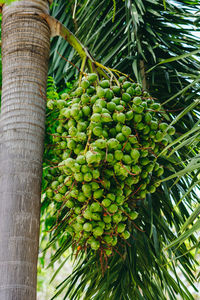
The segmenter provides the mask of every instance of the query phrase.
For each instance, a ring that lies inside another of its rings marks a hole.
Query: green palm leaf
[[[83,253],[79,254],[72,273],[58,287],[54,299],[62,292],[66,293],[64,299],[117,299],[177,299],[178,294],[184,299],[194,299],[189,290],[176,273],[180,271],[184,279],[189,282],[195,282],[194,270],[196,262],[194,256],[185,243],[186,238],[192,247],[199,245],[194,234],[199,227],[198,209],[194,210],[194,206],[199,200],[194,187],[199,188],[198,174],[199,162],[198,154],[199,148],[199,104],[197,100],[199,93],[199,75],[200,63],[194,54],[198,56],[199,50],[199,39],[191,34],[191,30],[199,21],[195,14],[198,8],[198,1],[164,1],[160,0],[116,1],[116,8],[115,17],[113,23],[113,1],[78,1],[74,20],[70,12],[75,1],[68,2],[56,0],[51,13],[66,25],[81,41],[91,52],[95,59],[109,66],[131,75],[135,79],[140,80],[151,93],[153,97],[158,98],[163,107],[162,118],[175,125],[176,131],[175,137],[170,144],[170,151],[167,156],[164,150],[158,161],[164,166],[165,172],[161,180],[161,185],[157,192],[147,196],[146,201],[138,201],[134,204],[139,211],[139,216],[135,223],[130,225],[131,239],[113,254],[108,263],[109,267],[103,277],[99,254]],[[61,87],[64,81],[68,81],[78,74],[77,70],[59,56],[56,51],[80,68],[80,59],[67,43],[58,38],[52,41],[51,63],[50,72]],[[65,231],[65,227],[67,223],[64,219],[65,211],[61,213],[57,227],[50,235],[49,247],[55,247],[55,252],[52,258],[52,263],[61,258],[63,253],[71,246],[71,239]],[[188,225],[195,223],[193,227],[188,229]],[[181,231],[183,236],[178,237]]]

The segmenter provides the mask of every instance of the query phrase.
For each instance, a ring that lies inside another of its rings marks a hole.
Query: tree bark
[[[50,29],[45,20],[39,17],[37,13],[48,13],[48,2],[44,0],[22,0],[3,7],[2,36],[2,66],[3,70],[2,99],[0,126],[1,130],[0,135],[0,300],[36,300],[37,268],[38,246],[39,240],[41,184],[42,167],[43,145],[45,125],[45,111],[46,103],[45,99],[50,41]]]

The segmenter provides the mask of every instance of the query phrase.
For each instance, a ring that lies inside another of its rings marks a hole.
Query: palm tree
[[[192,188],[199,183],[197,179],[199,162],[197,157],[199,142],[199,114],[198,110],[199,76],[199,62],[193,54],[199,55],[199,39],[190,33],[193,27],[195,31],[198,20],[196,16],[198,1],[135,1],[94,1],[72,1],[65,6],[65,1],[56,1],[52,9],[52,15],[62,19],[73,30],[84,45],[88,47],[94,57],[105,64],[129,74],[134,74],[136,80],[142,82],[144,87],[148,89],[154,97],[158,98],[166,112],[165,118],[176,127],[176,135],[170,146],[171,150],[168,156],[161,156],[160,160],[165,167],[165,176],[159,189],[153,196],[148,196],[145,202],[139,204],[140,217],[135,222],[136,227],[132,228],[133,237],[130,241],[130,246],[125,245],[125,253],[123,257],[116,253],[109,261],[109,269],[103,278],[98,255],[87,255],[81,254],[72,274],[59,285],[55,298],[64,290],[66,294],[64,298],[77,299],[82,295],[87,299],[166,299],[167,295],[171,299],[176,299],[178,294],[184,299],[193,299],[192,295],[177,272],[180,272],[182,277],[194,287],[195,258],[184,243],[179,246],[166,249],[167,245],[175,240],[181,228],[193,209],[193,204],[198,201],[198,197]],[[57,54],[57,51],[62,55],[80,67],[80,61],[71,47],[59,39],[52,44],[51,65],[50,71],[57,82],[62,82],[64,77],[68,80],[77,72]],[[60,215],[60,223],[50,235],[50,246],[54,245],[58,249],[52,258],[52,265],[71,246],[71,239],[64,230],[66,223],[64,222],[65,210]],[[191,233],[189,241],[191,246],[197,244],[197,239]],[[48,200],[44,200],[44,207],[48,204]],[[64,13],[63,6],[69,13]],[[71,9],[74,13],[72,19]]]
[[[46,100],[45,99],[50,41],[50,30],[46,22],[37,16],[37,13],[48,13],[48,1],[37,1],[31,0],[14,2],[9,6],[4,6],[3,10],[2,33],[2,52],[3,80],[1,114],[0,122],[1,126],[0,137],[0,190],[1,198],[0,221],[0,299],[36,299],[37,264],[40,217],[41,180]]]

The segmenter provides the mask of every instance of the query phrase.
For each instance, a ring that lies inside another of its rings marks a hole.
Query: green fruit
[[[59,181],[53,181],[51,184],[51,188],[54,190],[56,190],[59,185]]]
[[[53,199],[58,202],[60,202],[64,200],[64,196],[62,194],[58,193],[55,195],[54,195]]]
[[[162,131],[163,131],[167,130],[168,126],[168,124],[163,122],[164,123],[160,123],[159,125],[159,129]]]
[[[95,240],[90,243],[92,244],[90,244],[92,249],[94,250],[98,250],[100,246],[100,242]]]
[[[127,239],[129,239],[130,235],[130,233],[126,230],[121,234],[122,238]]]
[[[98,189],[99,189],[99,184],[96,182],[91,182],[91,187],[93,192],[94,191]]]
[[[120,104],[121,105],[117,105],[116,107],[116,111],[122,112],[123,110],[124,112],[124,106]]]
[[[93,113],[93,115],[91,117],[91,121],[96,122],[100,122],[101,120],[101,114],[97,113]]]
[[[92,224],[87,222],[85,224],[84,222],[83,229],[87,232],[88,232],[92,231],[93,227],[92,229]]]
[[[80,142],[85,142],[87,140],[87,136],[86,133],[82,132],[78,132],[76,136],[77,141]]]
[[[117,232],[120,233],[124,232],[126,225],[123,223],[119,223],[117,226]]]
[[[54,102],[54,106],[56,103],[57,108],[60,110],[64,107],[66,106],[67,102],[64,100],[57,100]]]
[[[100,221],[101,219],[100,214],[98,213],[92,213],[92,219],[96,221]]]
[[[152,103],[150,106],[151,109],[155,111],[159,111],[161,109],[161,105],[158,103]]]
[[[110,114],[108,113],[102,113],[101,116],[101,122],[107,123],[112,121],[112,118]]]
[[[123,82],[126,80],[126,77],[124,76],[120,76],[118,80],[121,84]]]
[[[97,87],[97,96],[100,98],[104,98],[105,96],[105,90],[103,88],[99,87]]]
[[[92,73],[88,74],[88,77],[87,78],[90,83],[92,83],[96,81],[98,77],[96,73]]]
[[[92,129],[94,130],[92,130],[94,135],[100,137],[98,136],[102,136],[102,128],[98,126],[97,126]]]
[[[91,173],[85,173],[83,177],[84,179],[84,181],[88,182],[92,181],[93,178]]]
[[[120,87],[118,86],[113,86],[112,89],[115,95],[119,95],[121,91]]]
[[[113,240],[112,236],[107,235],[103,238],[104,240],[107,244],[112,244]]]
[[[81,87],[84,89],[86,89],[90,86],[90,82],[87,80],[83,80],[81,83]]]
[[[73,208],[75,205],[74,201],[69,199],[65,204],[68,208]]]
[[[67,192],[67,187],[64,185],[60,186],[58,186],[59,193],[64,194]]]
[[[98,179],[100,177],[100,173],[99,170],[95,169],[97,170],[92,170],[92,173],[93,179]]]
[[[114,158],[112,153],[107,153],[106,160],[107,162],[112,163]]]
[[[140,87],[138,85],[135,89],[136,96],[137,95],[141,95],[142,93],[142,91]]]
[[[164,168],[163,167],[159,167],[157,171],[156,170],[156,175],[159,177],[163,175],[164,171]]]
[[[91,110],[89,106],[83,106],[82,111],[84,115],[85,116],[89,116],[91,112]]]
[[[146,190],[141,190],[139,193],[140,198],[144,199],[146,196]]]
[[[94,199],[98,199],[102,197],[103,195],[104,190],[103,189],[99,189],[99,190],[94,191],[93,195]]]
[[[110,89],[106,89],[105,92],[106,90],[105,94],[105,98],[108,100],[111,100],[114,96],[114,94],[112,90]]]
[[[111,101],[112,102],[108,102],[107,105],[107,109],[111,112],[113,112],[116,108],[116,104],[115,103]]]
[[[54,108],[54,101],[52,100],[48,100],[47,103],[47,107],[51,110],[55,109]]]
[[[76,206],[74,210],[75,214],[80,215],[81,213],[81,207]]]
[[[98,104],[94,104],[93,107],[93,112],[96,113],[101,113],[102,111],[102,107]]]
[[[143,106],[139,105],[138,106],[134,104],[133,103],[132,108],[135,113],[141,114],[143,112],[144,108]]]
[[[107,143],[108,149],[110,149],[114,150],[118,147],[119,143],[117,139],[112,138],[108,140]]]
[[[106,198],[102,201],[102,205],[105,207],[106,207],[110,206],[111,202],[111,200],[107,198]]]
[[[130,153],[130,155],[135,162],[137,162],[140,156],[140,152],[136,149],[132,149]]]
[[[86,104],[90,102],[90,97],[87,93],[83,93],[85,94],[82,94],[81,99],[82,104]]]
[[[86,93],[90,95],[94,94],[96,90],[95,87],[91,86],[90,86],[86,89]]]
[[[94,236],[99,236],[103,235],[104,231],[102,227],[98,226],[94,228],[93,231]]]
[[[138,213],[135,211],[133,211],[129,213],[129,216],[131,220],[135,220],[138,216]]]
[[[106,89],[104,88],[109,88],[110,86],[109,80],[101,80],[103,81],[99,82],[99,84],[102,88]]]
[[[121,113],[118,113],[116,117],[118,122],[121,123],[123,123],[124,125],[126,117],[124,113],[120,112]]]
[[[73,136],[72,137],[76,136],[77,132],[77,128],[73,126],[69,128],[69,135]]]
[[[156,191],[156,187],[153,185],[152,185],[148,187],[148,192],[150,193],[154,193]]]
[[[105,129],[104,131],[103,129],[102,134],[104,138],[108,138],[108,133]]]
[[[133,111],[128,111],[128,113],[127,111],[125,115],[126,119],[127,120],[129,121],[133,119]]]
[[[126,102],[130,102],[131,98],[131,95],[128,93],[123,93],[122,96],[122,100]]]
[[[124,156],[123,154],[123,160],[122,158],[123,164],[124,162],[127,166],[128,165],[132,163],[132,159],[131,158],[129,155],[125,154]]]
[[[157,142],[161,142],[163,138],[163,133],[161,131],[157,131],[155,138],[156,143]]]
[[[63,116],[68,119],[70,118],[70,109],[68,108],[64,108],[60,111],[60,115]]]
[[[106,101],[103,99],[97,99],[96,102],[96,104],[102,107],[102,109],[106,107]]]
[[[148,135],[150,131],[150,127],[147,125],[145,125],[143,129],[143,135]]]
[[[167,133],[170,135],[174,135],[175,133],[175,128],[173,126],[169,126],[167,130]]]
[[[126,138],[122,133],[118,133],[116,136],[116,139],[121,143],[125,142]]]
[[[111,229],[112,224],[111,223],[107,223],[106,225],[105,223],[105,229],[106,231]]]
[[[122,128],[122,132],[124,136],[129,137],[127,136],[131,135],[131,128],[127,126],[123,126]]]
[[[79,232],[83,230],[83,228],[82,224],[78,223],[75,223],[73,226],[76,232]]]
[[[85,173],[90,172],[90,167],[89,169],[88,165],[85,165],[85,164],[81,166],[81,172],[85,174]]]
[[[133,102],[135,105],[139,105],[143,102],[142,101],[141,97],[134,97]]]
[[[133,96],[135,95],[135,91],[133,87],[132,88],[131,86],[127,88],[126,93],[131,94],[129,95]]]
[[[76,159],[77,163],[81,165],[85,164],[86,160],[84,155],[78,155]]]
[[[82,190],[85,196],[89,195],[90,197],[91,191],[91,186],[88,184],[83,184],[82,186]]]
[[[105,224],[106,223],[107,225],[107,223],[111,223],[112,219],[110,215],[105,215],[107,216],[103,216],[103,220]]]
[[[123,152],[119,150],[115,150],[114,155],[115,159],[119,161],[123,158]]]
[[[116,215],[115,213],[112,217],[114,223],[118,223],[122,221],[122,215],[118,213]]]
[[[118,241],[116,236],[113,236],[112,245],[113,246],[115,246],[117,244],[117,240]]]
[[[70,139],[68,139],[67,143],[67,147],[71,150],[75,149],[76,147],[76,142],[74,140]]]
[[[107,196],[107,198],[111,200],[111,201],[115,201],[115,197],[116,199],[115,194],[111,193],[108,193]]]
[[[112,102],[116,104],[117,105],[121,104],[120,103],[120,98],[116,97],[112,99]]]
[[[152,118],[151,114],[150,114],[148,111],[145,115],[144,119],[147,124],[149,124],[151,122]]]
[[[92,164],[98,162],[99,160],[99,155],[101,154],[97,153],[94,153],[90,151],[89,150],[86,154],[86,160],[88,164]]]
[[[90,207],[90,210],[93,212],[101,212],[102,210],[102,208],[98,202],[93,202]]]
[[[149,164],[150,161],[149,160],[147,157],[143,157],[145,158],[140,158],[140,164],[143,166],[147,166],[145,165]]]
[[[133,118],[135,123],[138,123],[142,121],[142,115],[140,114],[134,114],[134,117]]]
[[[89,209],[86,209],[83,213],[83,217],[86,219],[91,220],[92,218],[92,211],[91,213]]]
[[[127,81],[124,81],[122,87],[122,88],[126,90],[127,89],[131,86],[131,82]]]
[[[124,202],[124,196],[117,196],[116,201],[116,202],[118,205],[122,205]]]
[[[51,189],[47,189],[46,192],[46,194],[47,198],[51,198],[49,199],[53,198],[53,194],[54,195],[52,190]]]
[[[116,213],[118,209],[118,206],[116,204],[112,204],[108,207],[108,211],[111,213]]]
[[[150,126],[151,129],[153,130],[157,130],[158,126],[158,122],[152,120]]]
[[[106,256],[110,256],[112,254],[112,250],[110,249],[106,249],[105,252]]]

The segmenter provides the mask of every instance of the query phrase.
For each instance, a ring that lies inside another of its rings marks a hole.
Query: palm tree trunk
[[[48,13],[48,2],[43,0],[24,0],[14,2],[10,5],[3,8],[2,34],[2,65],[3,69],[2,100],[0,126],[1,130],[0,151],[0,300],[36,300],[37,266],[40,214],[41,180],[44,132],[45,126],[45,109],[46,105],[45,96],[50,40],[50,30],[45,20],[38,17],[37,13]]]

